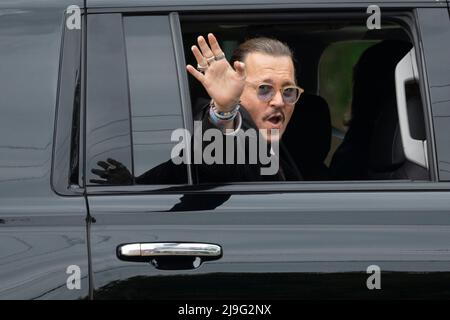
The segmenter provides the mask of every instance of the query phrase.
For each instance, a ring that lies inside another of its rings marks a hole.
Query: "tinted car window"
[[[196,41],[197,36],[209,32],[214,33],[228,59],[235,46],[247,39],[264,36],[284,41],[293,51],[296,64],[297,84],[305,89],[296,105],[281,141],[301,173],[302,180],[317,181],[430,180],[428,167],[408,152],[413,148],[419,156],[426,153],[423,142],[427,140],[420,90],[417,86],[405,88],[407,96],[406,101],[397,101],[397,90],[405,86],[403,77],[395,75],[398,64],[416,50],[406,28],[393,19],[383,22],[388,28],[381,30],[365,30],[357,20],[349,19],[344,28],[338,20],[332,22],[318,21],[305,24],[301,20],[283,23],[283,28],[279,28],[276,18],[271,19],[255,14],[248,17],[253,23],[237,23],[235,19],[228,21],[226,16],[209,17],[200,23],[198,17],[186,15],[182,21],[184,48],[187,62],[195,66],[196,62],[190,48]],[[199,100],[210,97],[197,80],[190,76],[191,101],[194,115]],[[406,134],[399,134],[406,122],[410,128]],[[400,123],[397,108],[407,120]],[[200,176],[200,183],[209,181]],[[311,33],[312,28],[320,31]],[[329,30],[329,25],[336,25]]]
[[[170,159],[171,150],[174,145],[171,141],[171,134],[173,130],[183,127],[180,99],[174,54],[172,46],[169,22],[168,17],[142,17],[124,17],[124,27],[129,81],[134,157],[135,175],[138,176],[161,163]]]
[[[175,166],[171,161],[171,151],[176,142],[171,142],[172,131],[183,127],[182,112],[175,61],[168,17],[162,16],[123,16],[119,14],[108,15],[92,15],[89,19],[88,54],[87,126],[87,144],[86,149],[88,172],[88,179],[91,184],[109,184],[116,185],[137,183],[142,184],[164,184],[185,183],[188,179],[185,165]],[[112,176],[107,170],[111,167]]]
[[[125,59],[125,51],[123,46],[122,19],[120,13],[110,15],[92,15],[88,17],[87,58],[87,112],[86,127],[87,139],[86,143],[87,171],[88,182],[100,178],[90,171],[97,167],[98,162],[111,158],[120,162],[132,171],[130,126],[129,119],[127,80],[127,73]]]

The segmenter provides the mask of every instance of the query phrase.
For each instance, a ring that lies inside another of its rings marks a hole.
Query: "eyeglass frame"
[[[304,89],[299,86],[295,85],[286,85],[277,90],[280,91],[283,102],[289,104],[296,104],[304,92]],[[289,88],[295,88],[299,90],[299,93],[297,98],[295,102],[286,102],[283,95],[283,91]],[[254,89],[255,89],[257,98],[262,101],[264,102],[268,102],[274,98],[275,94],[269,99],[267,100],[261,99],[258,95],[258,91],[257,93],[258,88],[262,85],[266,85],[270,86],[274,89],[276,89],[274,85],[268,82],[262,82],[258,84],[255,83],[247,80],[245,80],[245,82],[251,84]]]

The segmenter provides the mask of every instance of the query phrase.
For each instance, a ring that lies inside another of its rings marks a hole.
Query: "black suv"
[[[84,0],[0,1],[0,299],[135,299],[344,298],[450,298],[450,14],[448,0],[379,0],[375,8],[370,1],[300,0],[273,1],[265,0]],[[110,158],[122,162],[136,177],[171,157],[171,133],[178,128],[192,130],[195,108],[207,97],[201,86],[186,72],[186,64],[196,62],[189,49],[199,34],[215,33],[228,59],[238,43],[257,35],[279,38],[294,49],[299,83],[305,90],[284,138],[304,176],[304,181],[274,182],[202,183],[192,165],[186,165],[182,184],[97,184],[93,172],[99,162]]]

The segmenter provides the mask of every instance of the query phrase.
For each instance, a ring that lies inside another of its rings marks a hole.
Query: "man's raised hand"
[[[223,58],[224,54],[219,45],[217,40],[213,34],[209,32],[208,37],[209,45],[203,36],[197,37],[198,46],[194,45],[191,49],[196,59],[199,68],[204,70],[204,74],[192,66],[187,64],[187,71],[196,78],[204,87],[210,96],[214,101],[217,108],[221,111],[228,111],[234,107],[239,101],[241,95],[244,89],[245,81],[245,66],[243,62],[235,61],[233,69],[227,60]]]

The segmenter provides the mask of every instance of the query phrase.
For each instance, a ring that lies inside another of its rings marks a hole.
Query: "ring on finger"
[[[216,60],[215,56],[211,56],[213,57],[206,58],[208,65],[210,65]]]
[[[216,62],[217,61],[218,61],[225,58],[225,55],[222,51],[221,53],[217,55],[214,57]]]
[[[197,70],[201,72],[205,72],[208,68],[208,65],[205,65],[197,64]]]

